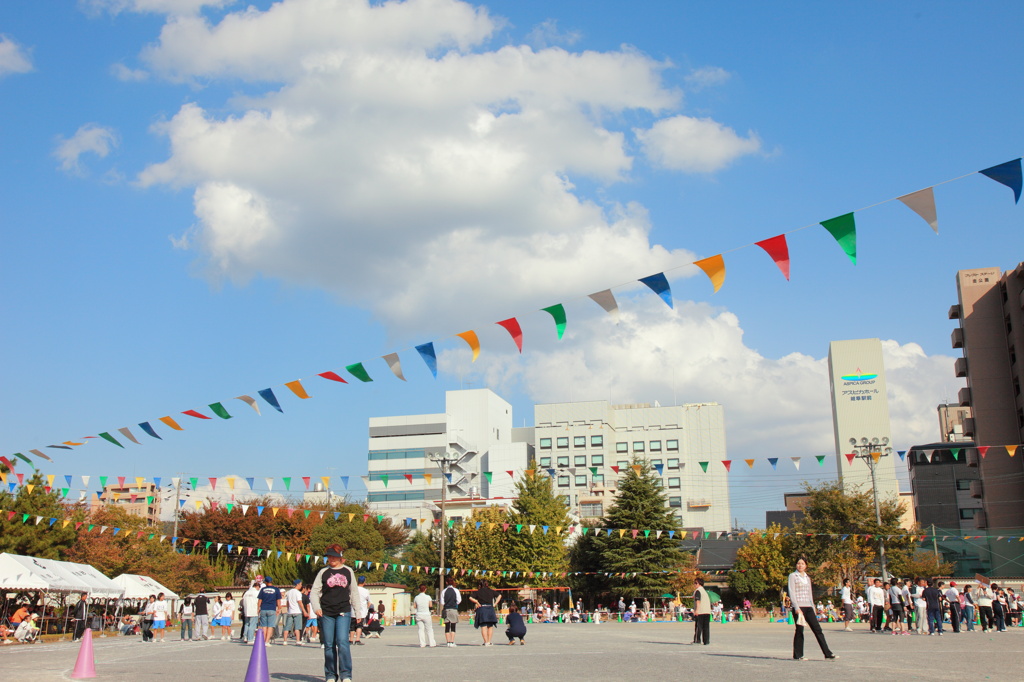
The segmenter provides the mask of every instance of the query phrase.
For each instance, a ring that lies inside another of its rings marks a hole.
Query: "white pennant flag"
[[[661,536],[663,531],[661,530],[657,530],[656,533],[656,539],[660,539]]]
[[[796,469],[799,470],[800,466],[800,457],[791,457],[792,460]]]
[[[533,534],[536,527],[536,525],[529,525],[530,534]]]
[[[243,511],[243,515],[247,514],[248,508],[249,510],[250,505],[241,505],[242,511]]]
[[[81,477],[83,482],[83,487],[88,488],[91,476],[84,475]]]
[[[221,549],[223,545],[223,543],[217,543],[217,551],[219,552]]]
[[[267,486],[268,491],[272,490],[272,488],[274,480],[273,478],[265,478],[265,479]]]
[[[36,516],[36,518],[35,525],[39,525],[43,519],[43,517],[41,516]]]
[[[928,223],[936,233],[938,233],[937,218],[933,189],[930,187],[897,198]]]

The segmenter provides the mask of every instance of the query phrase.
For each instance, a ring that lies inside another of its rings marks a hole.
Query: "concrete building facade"
[[[535,455],[538,469],[553,473],[557,490],[567,496],[571,513],[585,520],[602,517],[616,497],[618,482],[627,472],[633,457],[645,459],[657,470],[667,495],[667,504],[676,514],[683,528],[721,532],[732,529],[727,472],[722,462],[727,459],[723,407],[715,402],[664,407],[646,404],[612,405],[605,401],[571,402],[535,405]]]
[[[976,530],[975,517],[981,511],[980,490],[980,475],[977,467],[968,466],[968,453],[976,452],[972,441],[954,443],[944,442],[913,446],[906,454],[913,494],[913,503],[919,524],[925,528],[934,528],[961,533],[972,533]]]
[[[91,511],[107,505],[115,505],[130,514],[144,518],[150,526],[158,525],[161,520],[161,495],[160,490],[152,481],[132,481],[122,480],[115,483],[109,483],[104,486],[103,493],[95,498],[90,505]]]
[[[959,405],[971,408],[972,416],[964,421],[964,434],[980,446],[1020,445],[1024,440],[1024,398],[1020,389],[1024,381],[1024,361],[1018,359],[1018,349],[1024,352],[1024,262],[1004,274],[998,267],[959,271],[956,276],[958,303],[950,308],[949,318],[960,321],[951,338],[952,347],[963,349],[963,357],[956,360],[955,374],[967,379],[967,386],[959,392]],[[976,529],[1024,529],[1024,457],[993,456],[981,457],[974,455],[968,463],[979,468],[982,510],[975,518]]]
[[[837,466],[842,490],[872,490],[871,469],[863,459],[848,460],[847,453],[863,453],[851,444],[851,440],[861,443],[862,439],[877,440],[880,455],[876,463],[874,483],[880,500],[898,497],[899,490],[895,466],[895,456],[887,444],[892,443],[885,376],[880,339],[831,341],[828,358]]]

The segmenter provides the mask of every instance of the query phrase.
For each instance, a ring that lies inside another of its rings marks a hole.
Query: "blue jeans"
[[[181,620],[180,631],[180,638],[183,640],[189,640],[193,639],[193,619],[183,619]]]
[[[325,675],[325,680],[340,680],[352,677],[352,662],[350,650],[349,635],[351,619],[351,612],[347,612],[337,616],[331,616],[325,615],[320,618],[320,627],[324,643]]]
[[[936,633],[943,633],[942,627],[943,623],[942,612],[941,608],[933,608],[929,607],[927,610],[929,630],[929,634]]]
[[[244,618],[243,633],[243,639],[246,643],[254,640],[256,627],[257,617],[255,616],[247,616]]]
[[[962,622],[966,624],[968,631],[974,631],[975,621],[975,608],[973,604],[966,604],[963,609],[962,618]]]

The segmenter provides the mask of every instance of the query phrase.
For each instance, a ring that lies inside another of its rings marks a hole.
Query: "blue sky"
[[[790,234],[791,282],[755,246],[726,254],[727,281],[718,294],[690,263],[1021,156],[1020,3],[690,3],[496,2],[478,6],[441,0],[390,5],[325,0],[239,3],[193,0],[99,0],[47,3],[14,0],[0,5],[0,224],[3,235],[2,420],[6,455],[225,401],[237,418],[217,423],[181,418],[186,430],[121,450],[101,442],[57,454],[45,473],[144,476],[312,476],[365,474],[366,422],[371,415],[442,412],[445,389],[488,385],[513,403],[517,424],[531,423],[533,402],[609,398],[616,402],[722,402],[731,459],[825,455],[833,451],[824,357],[831,339],[878,337],[885,342],[895,440],[900,448],[937,439],[934,405],[956,395],[946,311],[955,300],[956,269],[1017,265],[1022,215],[1009,190],[977,174],[936,188],[939,235],[897,201],[857,213],[859,260],[855,268],[820,226]],[[733,515],[749,528],[814,470],[733,474]],[[585,295],[668,270],[677,307],[672,311],[636,285],[616,289],[623,320],[614,325]],[[352,387],[306,381],[312,399],[299,402],[280,384],[363,360],[376,382]],[[256,415],[232,397],[274,385],[285,412]],[[493,322],[518,315],[526,334],[522,357]],[[442,371],[435,381],[410,349],[433,339]],[[565,303],[570,329],[559,343],[541,306]],[[485,349],[476,364],[452,333],[478,329]],[[391,377],[380,356],[399,350],[408,382]]]

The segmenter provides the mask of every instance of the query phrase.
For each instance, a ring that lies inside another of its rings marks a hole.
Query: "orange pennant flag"
[[[694,264],[704,271],[713,285],[715,293],[719,290],[725,281],[726,271],[724,261],[721,254],[697,261]]]
[[[433,475],[428,473],[424,473],[423,475],[426,482],[429,486],[431,484]]]
[[[479,356],[480,350],[480,345],[478,337],[474,331],[470,330],[462,333],[457,334],[458,337],[463,339],[470,347],[472,349],[473,355],[472,361],[475,362]]]
[[[640,465],[631,465],[631,467],[634,471],[635,473],[639,475],[640,474],[642,470],[642,466]]]
[[[183,429],[174,419],[169,416],[165,416],[160,418],[159,420],[166,425],[175,430],[182,431]]]
[[[1018,445],[1006,445],[1005,448],[1009,456],[1012,457],[1016,454],[1016,451],[1018,447]]]
[[[523,472],[531,479],[533,479],[535,471],[534,469],[527,469]]]
[[[746,459],[744,460],[748,465],[748,467],[752,469],[754,465],[755,460],[753,459]]]
[[[288,388],[298,397],[301,399],[307,399],[310,397],[299,380],[296,380],[283,384]]]

